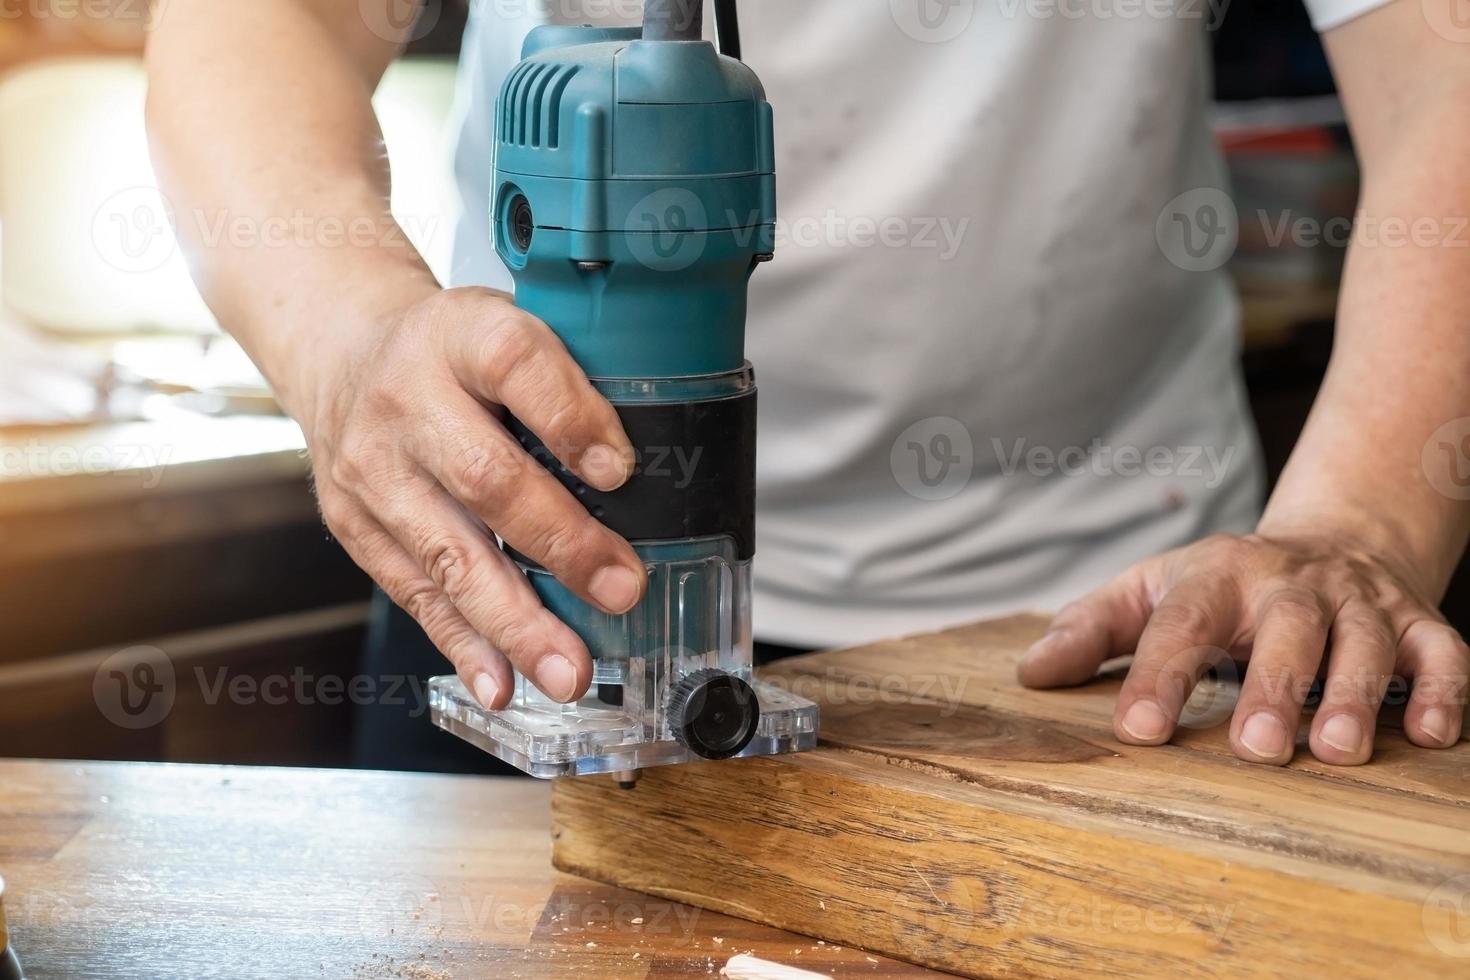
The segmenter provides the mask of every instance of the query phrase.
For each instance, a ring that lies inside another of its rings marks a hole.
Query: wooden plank
[[[1370,766],[1334,770],[1303,753],[1286,769],[1255,766],[1235,760],[1224,741],[1237,685],[1211,681],[1192,701],[1198,721],[1166,747],[1135,749],[1112,738],[1111,719],[1121,668],[1088,687],[1056,692],[1026,692],[1013,681],[1016,660],[1047,623],[1043,616],[1025,617],[781,662],[765,676],[823,704],[822,746],[806,755],[649,770],[632,793],[598,780],[563,780],[553,796],[554,857],[559,869],[969,976],[1247,976],[1329,971],[1341,976],[1464,976],[1470,973],[1470,745],[1434,753],[1414,748],[1390,724]]]
[[[0,761],[0,871],[7,883],[5,902],[12,940],[30,976],[37,978],[234,977],[538,980],[715,976],[729,958],[745,952],[833,977],[899,980],[935,976],[926,970],[680,904],[556,873],[551,867],[547,812],[549,788],[535,781],[377,773],[123,764]]]

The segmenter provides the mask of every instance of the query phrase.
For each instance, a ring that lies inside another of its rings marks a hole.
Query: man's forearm
[[[253,0],[249,3],[222,3],[217,0],[175,0],[164,9],[148,46],[149,126],[154,160],[200,289],[222,323],[241,341],[293,413],[308,413],[293,369],[323,332],[369,322],[436,289],[431,273],[391,219],[388,208],[389,180],[382,138],[370,104],[371,92],[399,45],[372,33],[354,0]]]
[[[1470,133],[1462,126],[1464,94],[1448,86],[1405,98],[1400,112],[1368,115],[1355,127],[1366,172],[1358,226],[1349,252],[1338,316],[1335,349],[1328,375],[1305,431],[1268,506],[1262,531],[1336,528],[1403,566],[1402,573],[1437,602],[1470,537],[1470,506],[1442,489],[1462,448],[1430,445],[1438,429],[1470,414],[1470,260],[1470,179],[1464,165],[1470,158]],[[1345,91],[1351,111],[1354,91]]]

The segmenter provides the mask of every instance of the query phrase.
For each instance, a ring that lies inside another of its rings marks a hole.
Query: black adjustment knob
[[[535,231],[534,217],[530,203],[523,194],[517,194],[508,207],[509,221],[509,236],[512,247],[519,254],[524,254],[529,251]]]
[[[676,739],[693,753],[703,758],[713,760],[730,758],[741,752],[754,737],[759,723],[760,711],[757,695],[746,681],[720,670],[705,668],[683,677],[668,694],[666,706],[671,728]]]

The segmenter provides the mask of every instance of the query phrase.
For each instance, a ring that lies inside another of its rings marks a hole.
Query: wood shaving
[[[738,954],[730,959],[721,970],[721,975],[731,980],[832,980],[831,975],[818,973],[761,959],[748,954]]]

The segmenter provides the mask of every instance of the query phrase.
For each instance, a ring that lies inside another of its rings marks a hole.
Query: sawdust
[[[412,980],[452,980],[453,975],[449,970],[432,967],[426,964],[412,964],[405,967],[399,972],[391,975]]]

